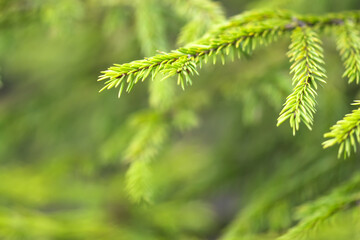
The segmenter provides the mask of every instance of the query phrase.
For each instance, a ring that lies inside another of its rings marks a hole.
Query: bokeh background
[[[13,240],[71,240],[86,239],[165,240],[218,239],[230,229],[240,236],[250,239],[274,239],[295,222],[294,212],[299,205],[329,192],[331,188],[350,178],[359,168],[358,154],[347,160],[337,159],[337,149],[322,150],[323,134],[337,121],[352,109],[349,103],[360,97],[360,93],[355,84],[349,85],[341,76],[344,69],[337,52],[333,35],[323,35],[328,83],[319,90],[318,108],[312,132],[303,127],[294,138],[288,124],[276,128],[276,120],[287,95],[291,92],[291,78],[286,54],[290,39],[286,37],[266,48],[259,49],[247,59],[204,67],[193,80],[194,84],[183,91],[172,78],[162,82],[137,84],[131,93],[118,98],[115,90],[98,93],[103,84],[96,81],[99,74],[113,63],[123,63],[156,54],[156,50],[169,51],[202,34],[213,25],[223,20],[217,13],[206,15],[201,7],[192,6],[190,1],[149,0],[0,0],[0,239]],[[359,9],[359,0],[259,0],[224,0],[216,2],[227,18],[250,9],[270,7],[286,8],[301,13],[319,13]],[[358,239],[360,227],[357,210],[337,215],[336,229],[326,224],[314,239]],[[125,184],[126,173],[132,161],[146,157],[151,159],[144,186]],[[181,35],[184,25],[193,29],[193,36]]]

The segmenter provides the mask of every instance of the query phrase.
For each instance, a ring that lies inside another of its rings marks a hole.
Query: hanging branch
[[[323,52],[320,39],[314,31],[307,27],[299,27],[293,31],[291,37],[292,41],[288,55],[293,63],[290,69],[293,74],[293,82],[294,90],[286,101],[278,119],[278,126],[286,120],[290,119],[290,125],[293,130],[293,135],[299,128],[300,122],[303,122],[310,130],[313,123],[313,115],[316,110],[315,108],[316,102],[315,98],[317,94],[318,83],[325,83],[325,70],[322,65],[324,65]]]

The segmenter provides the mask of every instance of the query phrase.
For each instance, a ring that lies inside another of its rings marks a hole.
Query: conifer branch
[[[123,91],[130,92],[135,84],[148,78],[155,79],[158,75],[165,79],[177,75],[177,83],[184,89],[186,85],[192,85],[192,76],[198,73],[198,69],[210,60],[215,64],[219,57],[224,65],[228,55],[234,60],[235,54],[239,57],[251,54],[257,46],[268,44],[287,33],[291,33],[292,43],[288,54],[292,63],[291,71],[294,75],[293,80],[294,90],[287,99],[278,119],[278,126],[288,119],[293,130],[293,135],[298,129],[302,121],[310,130],[313,123],[313,117],[315,110],[318,83],[325,83],[325,76],[323,53],[320,40],[317,33],[334,26],[339,26],[344,29],[342,36],[339,41],[339,48],[347,68],[346,74],[352,82],[359,79],[357,32],[350,34],[348,29],[353,25],[358,25],[360,21],[360,12],[358,11],[329,14],[323,16],[295,15],[285,11],[277,11],[271,12],[262,11],[258,12],[248,12],[233,18],[210,32],[198,41],[168,53],[163,53],[147,58],[120,65],[116,64],[103,72],[97,81],[104,81],[105,85],[100,91],[119,87],[119,98]],[[350,154],[349,145],[340,145],[340,152],[345,148],[346,154]],[[334,144],[337,140],[329,141],[323,146],[327,147]]]
[[[141,80],[142,82],[151,75],[152,79],[160,73],[164,74],[164,79],[178,74],[178,84],[184,88],[186,84],[192,84],[190,76],[198,73],[196,68],[198,63],[201,67],[203,63],[208,63],[210,56],[215,64],[219,55],[223,63],[225,62],[225,56],[230,55],[234,58],[235,54],[239,56],[249,54],[258,45],[267,44],[285,32],[292,28],[287,21],[280,21],[274,26],[273,20],[271,23],[265,22],[260,26],[248,28],[244,28],[240,31],[220,35],[216,38],[202,41],[196,44],[173,51],[169,53],[160,54],[152,57],[120,65],[116,64],[103,72],[103,75],[99,77],[98,81],[106,80],[105,85],[100,91],[107,89],[120,87],[119,96],[120,96],[127,83],[126,91],[130,92],[134,85]]]
[[[324,137],[331,138],[323,143],[323,147],[326,148],[330,147],[336,144],[340,145],[338,153],[339,158],[343,153],[345,158],[350,156],[352,148],[356,153],[357,146],[360,142],[360,108],[359,108],[352,111],[352,113],[348,114],[341,120],[336,123],[336,125],[332,126],[329,133],[324,134]],[[360,101],[358,100],[351,104],[356,106],[360,105]]]
[[[117,64],[107,70],[99,77],[98,81],[105,81],[105,85],[100,91],[119,87],[119,97],[124,89],[129,93],[135,84],[151,76],[152,79],[160,73],[164,75],[164,79],[176,75],[178,76],[178,84],[184,88],[186,84],[191,84],[190,76],[196,74],[198,65],[201,67],[211,57],[215,64],[217,56],[221,57],[223,64],[225,60],[225,56],[237,54],[242,55],[250,53],[257,45],[271,42],[284,33],[293,31],[296,27],[305,25],[311,28],[321,29],[331,26],[342,25],[345,20],[351,18],[357,24],[360,20],[360,13],[357,11],[338,14],[330,14],[323,16],[297,16],[291,19],[285,14],[285,19],[274,19],[270,18],[253,25],[240,27],[236,27],[235,20],[231,25],[234,29],[231,27],[226,31],[219,34],[214,34],[186,47],[180,48],[169,53],[164,53],[148,58],[127,63],[121,65]],[[244,24],[244,20],[240,20],[240,24]],[[227,29],[226,26],[223,30]]]
[[[317,94],[316,90],[317,90],[318,83],[325,83],[325,69],[321,66],[324,65],[323,52],[320,39],[314,31],[307,27],[299,27],[293,31],[291,37],[292,41],[288,55],[293,63],[290,69],[293,74],[293,82],[294,90],[286,101],[278,119],[278,126],[286,120],[289,119],[294,135],[299,128],[300,122],[303,122],[310,130],[313,122],[313,115],[316,110],[315,108],[316,102],[315,98]]]
[[[346,69],[342,77],[346,77],[349,79],[349,83],[356,82],[356,84],[360,84],[360,33],[351,20],[347,20],[341,28],[338,37],[337,46]]]

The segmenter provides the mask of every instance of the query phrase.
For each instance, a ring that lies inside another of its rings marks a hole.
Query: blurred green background
[[[149,0],[0,0],[0,239],[12,240],[83,239],[166,240],[217,239],[227,230],[230,223],[242,239],[273,239],[294,223],[294,209],[303,203],[329,192],[331,188],[348,179],[359,168],[358,153],[348,160],[337,159],[337,149],[322,150],[323,135],[333,124],[351,110],[350,102],[360,97],[360,93],[356,85],[349,85],[341,76],[344,70],[331,35],[322,35],[329,79],[327,85],[320,89],[317,112],[313,132],[304,128],[293,138],[289,125],[275,126],[282,105],[291,90],[291,79],[286,53],[289,43],[289,37],[262,49],[248,59],[225,64],[209,65],[200,70],[200,76],[194,78],[194,85],[182,92],[173,78],[159,84],[171,84],[174,96],[158,105],[149,103],[149,82],[138,84],[130,94],[125,94],[118,100],[116,91],[97,92],[103,85],[96,81],[98,74],[114,63],[123,63],[155,54],[154,50],[169,51],[177,47],[177,39],[183,26],[199,17],[196,12],[179,12],[179,1],[151,0],[154,5],[144,8]],[[252,9],[271,7],[287,8],[300,13],[316,13],[360,9],[359,0],[301,0],[297,1],[277,0],[268,1],[224,0],[219,2],[227,17]],[[155,132],[162,141],[153,143],[151,170],[151,204],[133,203],[129,198],[124,181],[129,164],[128,155],[135,154],[149,148],[140,135],[146,131]],[[339,215],[338,228],[326,226],[315,239],[357,239],[360,227],[357,210]],[[156,13],[159,23],[152,23],[159,47],[150,46],[143,23],[144,12]],[[209,20],[203,18],[200,34],[210,27]]]

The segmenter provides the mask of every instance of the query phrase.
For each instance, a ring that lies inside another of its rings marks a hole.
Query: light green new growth
[[[220,25],[218,29],[211,32],[202,39],[188,46],[173,51],[169,53],[160,54],[152,57],[123,64],[117,64],[102,73],[98,80],[105,81],[105,85],[100,91],[119,87],[121,93],[125,88],[128,93],[132,89],[135,84],[149,77],[153,78],[160,73],[164,74],[165,78],[175,75],[178,75],[180,85],[184,87],[186,83],[191,84],[190,76],[197,73],[196,67],[200,67],[212,57],[214,63],[219,56],[224,63],[226,55],[234,56],[236,54],[240,55],[251,53],[257,45],[268,43],[280,36],[286,32],[291,32],[299,26],[305,25],[312,28],[321,30],[329,26],[334,26],[341,25],[345,19],[354,19],[357,23],[360,18],[360,13],[356,11],[339,14],[329,14],[321,17],[311,16],[297,16],[293,19],[287,13],[279,14],[253,13],[255,14],[246,13],[245,17],[239,16],[235,17],[227,23]],[[251,22],[251,15],[262,20]]]
[[[116,64],[103,72],[97,81],[104,81],[105,85],[100,91],[113,88],[119,88],[119,97],[124,90],[129,93],[135,84],[148,78],[154,79],[159,75],[163,80],[176,75],[178,84],[184,89],[186,85],[192,85],[192,76],[198,74],[198,69],[211,60],[214,64],[220,59],[224,65],[228,55],[232,59],[251,54],[258,45],[266,45],[287,33],[291,33],[292,42],[290,47],[289,56],[292,63],[291,70],[293,77],[294,90],[287,99],[278,119],[278,125],[289,119],[294,135],[302,122],[311,130],[314,117],[318,84],[325,83],[325,74],[322,48],[318,33],[327,30],[335,32],[341,31],[338,42],[338,48],[345,63],[346,70],[345,74],[351,82],[359,82],[360,67],[359,60],[359,35],[355,28],[360,22],[360,11],[334,13],[321,16],[299,15],[284,11],[254,11],[245,13],[235,17],[211,30],[199,40],[176,50],[124,64]],[[344,148],[348,154],[350,148],[345,145],[339,149]],[[342,135],[337,137],[342,140]],[[324,146],[330,146],[329,142]]]
[[[355,81],[358,85],[360,82],[360,35],[359,31],[351,20],[347,21],[340,30],[338,37],[337,46],[346,69],[342,77],[347,77],[349,80],[349,84]]]
[[[323,51],[321,46],[321,42],[316,33],[307,27],[299,27],[293,31],[291,37],[292,41],[288,55],[293,63],[290,69],[294,75],[292,84],[295,86],[293,91],[287,99],[278,119],[278,125],[279,125],[288,119],[293,130],[293,135],[299,128],[300,122],[303,122],[310,130],[313,123],[313,115],[316,110],[315,108],[316,102],[315,98],[317,94],[318,83],[325,83],[325,69],[321,66],[324,65],[323,55]]]
[[[102,73],[105,74],[99,77],[99,81],[105,81],[105,85],[100,91],[107,89],[115,88],[119,87],[119,96],[125,88],[127,92],[130,92],[134,85],[140,81],[143,81],[150,76],[152,80],[160,73],[164,75],[164,79],[176,75],[178,76],[178,83],[184,90],[184,86],[192,83],[190,76],[198,73],[197,66],[201,67],[203,63],[207,63],[210,59],[215,64],[219,56],[224,65],[226,56],[230,55],[233,59],[236,53],[239,57],[242,55],[250,54],[256,46],[266,44],[274,40],[288,29],[288,21],[280,20],[275,20],[270,22],[268,21],[258,25],[249,27],[244,27],[239,31],[223,33],[212,39],[205,39],[189,46],[167,53],[161,54],[142,60],[134,61],[130,63],[119,65],[117,64]]]
[[[324,138],[325,137],[330,139],[324,142],[322,147],[326,148],[330,147],[336,144],[340,144],[338,154],[339,158],[343,153],[345,158],[350,156],[352,148],[356,153],[357,145],[360,141],[360,107],[351,113],[346,115],[343,119],[337,122],[336,125],[332,126],[329,133],[324,134]],[[358,100],[351,105],[360,105],[360,101]]]
[[[299,213],[301,219],[300,223],[295,226],[288,231],[285,235],[281,236],[278,240],[295,240],[302,239],[306,236],[313,230],[317,228],[320,224],[328,219],[335,214],[342,210],[346,207],[350,207],[351,204],[359,201],[360,197],[360,193],[359,189],[360,183],[360,175],[355,175],[352,179],[345,183],[341,186],[335,189],[332,193],[302,207]]]

